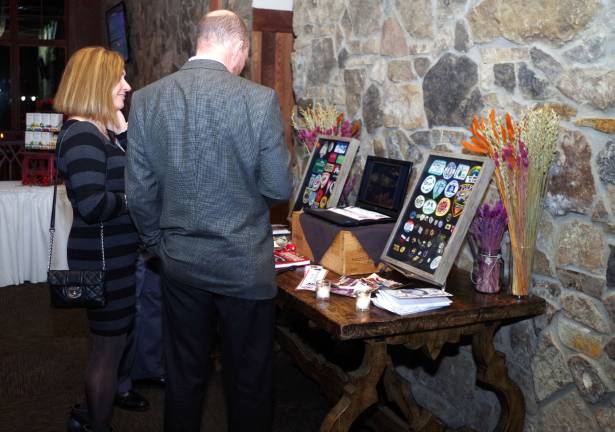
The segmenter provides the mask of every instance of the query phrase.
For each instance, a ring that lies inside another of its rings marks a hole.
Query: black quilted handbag
[[[62,308],[75,308],[79,307],[90,308],[100,308],[106,306],[106,301],[104,285],[104,271],[49,270],[47,279],[50,289],[51,304],[55,307]]]
[[[104,234],[103,224],[100,222],[100,230],[102,265],[101,270],[51,270],[51,263],[55,230],[55,214],[57,191],[57,174],[54,172],[54,190],[50,226],[49,231],[50,235],[48,269],[47,281],[50,289],[50,297],[52,306],[59,308],[88,308],[92,309],[104,307],[107,303],[105,289],[105,275]],[[59,141],[60,147],[66,132]],[[60,155],[59,148],[57,154]]]

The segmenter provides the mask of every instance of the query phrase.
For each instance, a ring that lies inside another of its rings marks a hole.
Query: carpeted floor
[[[0,432],[63,432],[70,406],[82,398],[82,378],[88,352],[88,337],[84,313],[80,310],[57,310],[49,308],[49,299],[46,284],[25,284],[23,285],[0,288]],[[320,423],[329,408],[326,400],[316,384],[301,373],[283,352],[276,352],[276,368],[275,419],[273,432],[317,432]],[[162,413],[163,389],[144,388],[138,390],[148,398],[152,406],[148,412],[136,413],[115,409],[113,424],[117,432],[151,432],[162,431]],[[225,410],[220,375],[214,372],[210,382],[202,426],[203,431],[215,432],[226,430]]]

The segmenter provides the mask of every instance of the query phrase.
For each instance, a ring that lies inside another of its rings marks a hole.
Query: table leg
[[[285,351],[290,355],[301,370],[317,382],[321,387],[329,401],[337,401],[342,393],[342,389],[349,380],[348,374],[339,367],[326,359],[325,357],[317,352],[297,334],[294,333],[289,329],[283,326],[278,325],[277,330],[277,340]]]
[[[383,382],[386,396],[389,401],[395,403],[402,413],[411,431],[421,431],[438,432],[447,430],[445,424],[437,417],[434,414],[420,406],[413,397],[411,389],[410,382],[400,376],[394,369],[392,362],[390,362],[384,374]]]
[[[385,341],[366,340],[365,345],[365,352],[361,366],[356,370],[349,373],[349,381],[344,387],[342,396],[333,408],[328,413],[320,427],[320,432],[341,432],[348,431],[355,420],[363,411],[378,401],[377,385],[384,372],[387,360],[387,346]]]
[[[493,344],[493,336],[500,323],[490,324],[472,337],[472,350],[477,368],[477,382],[495,393],[500,403],[501,408],[500,417],[495,431],[502,432],[517,432],[523,430],[525,415],[524,397],[519,387],[510,378],[507,372],[506,362],[504,354],[496,351]]]

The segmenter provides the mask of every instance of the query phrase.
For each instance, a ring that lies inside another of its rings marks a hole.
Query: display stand
[[[343,227],[302,212],[293,212],[292,219],[292,237],[297,249],[297,252],[309,258],[313,262],[339,274],[348,275],[364,274],[378,271],[380,264],[379,257],[394,226],[394,223],[369,225],[354,227]]]

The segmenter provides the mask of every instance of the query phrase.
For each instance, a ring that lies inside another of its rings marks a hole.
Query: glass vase
[[[524,297],[529,295],[529,290],[532,278],[533,262],[535,248],[532,246],[516,246],[512,244],[513,269],[511,285],[511,295],[519,297]]]
[[[475,288],[478,292],[485,293],[498,293],[500,290],[500,276],[502,259],[501,256],[501,250],[479,250],[475,261],[473,279],[475,284]]]

